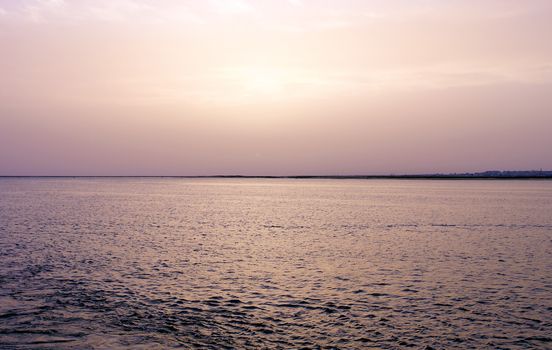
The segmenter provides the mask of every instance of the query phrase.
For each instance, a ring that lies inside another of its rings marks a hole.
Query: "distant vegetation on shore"
[[[467,173],[439,173],[417,174],[399,174],[377,175],[241,175],[237,174],[231,175],[130,175],[47,175],[28,176],[0,175],[0,177],[8,178],[12,177],[19,178],[113,178],[137,177],[144,178],[242,178],[291,179],[552,179],[552,171],[546,170],[499,171],[498,169],[490,171]]]
[[[441,178],[450,179],[475,179],[479,178],[483,179],[487,178],[492,179],[511,179],[552,178],[552,171],[536,170],[508,171],[494,170],[490,171],[467,173],[443,173],[421,174],[412,174],[368,175],[308,175],[286,176],[258,176],[236,175],[228,175],[206,176],[204,177],[231,178],[281,178],[304,179],[392,179],[396,178],[401,179],[437,179]]]

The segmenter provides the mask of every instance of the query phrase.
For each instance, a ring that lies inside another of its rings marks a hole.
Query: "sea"
[[[552,180],[425,180],[153,178],[0,178],[0,349],[481,349],[552,349]]]

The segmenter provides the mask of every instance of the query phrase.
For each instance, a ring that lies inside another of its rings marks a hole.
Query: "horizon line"
[[[223,175],[219,174],[211,175],[0,175],[0,178],[178,178],[187,179],[214,178],[257,179],[552,179],[552,171],[544,170],[537,170],[533,171],[499,171],[485,172],[463,173],[445,173],[423,174],[397,174],[377,175],[373,174],[355,175],[245,175],[237,174]]]

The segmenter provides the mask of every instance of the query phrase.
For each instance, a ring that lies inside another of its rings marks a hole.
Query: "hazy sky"
[[[552,0],[99,0],[0,0],[0,175],[192,175],[217,174],[373,174],[471,171],[497,169],[552,169]]]

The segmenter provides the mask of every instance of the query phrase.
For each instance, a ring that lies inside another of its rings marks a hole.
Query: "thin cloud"
[[[209,2],[213,9],[217,12],[221,14],[228,15],[233,15],[250,13],[255,12],[251,4],[246,1],[242,0],[210,0]]]
[[[304,2],[301,0],[288,0],[289,3],[294,6],[299,7],[304,6]]]
[[[61,22],[82,22],[90,21],[111,22],[126,21],[151,22],[182,22],[195,23],[202,22],[202,18],[190,10],[187,6],[180,4],[174,4],[167,6],[156,6],[146,1],[132,0],[125,0],[109,1],[105,0],[93,1],[73,1],[69,2],[62,0],[34,0],[14,9],[9,15],[12,19],[28,21],[36,23]]]

